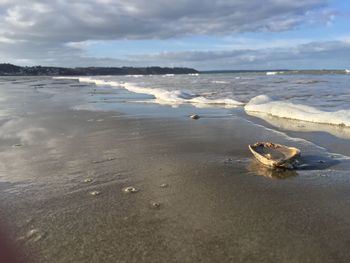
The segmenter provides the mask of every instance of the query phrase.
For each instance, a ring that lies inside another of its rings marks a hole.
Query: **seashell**
[[[296,164],[296,158],[300,156],[300,150],[296,148],[292,147],[288,147],[284,145],[276,144],[269,142],[258,142],[248,146],[250,150],[256,158],[260,162],[265,165],[274,168],[282,168],[293,169]]]

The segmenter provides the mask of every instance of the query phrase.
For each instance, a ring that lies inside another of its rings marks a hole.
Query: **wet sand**
[[[350,176],[348,160],[338,156],[330,158],[328,154],[314,145],[301,140],[292,140],[283,134],[264,128],[238,116],[212,118],[198,110],[202,118],[194,121],[188,117],[194,108],[185,108],[176,115],[143,117],[121,111],[89,111],[68,109],[73,105],[82,103],[86,88],[82,87],[63,93],[40,92],[32,88],[28,89],[28,79],[22,84],[0,85],[0,89],[5,98],[17,98],[2,103],[3,109],[8,109],[1,121],[0,136],[1,175],[0,180],[0,217],[14,245],[23,252],[22,260],[28,262],[29,257],[35,262],[348,262],[350,258],[349,246],[350,242]],[[257,164],[246,147],[248,143],[264,140],[298,146],[302,151],[307,169],[292,171],[272,171]],[[127,193],[122,190],[130,185],[139,190],[135,193]]]

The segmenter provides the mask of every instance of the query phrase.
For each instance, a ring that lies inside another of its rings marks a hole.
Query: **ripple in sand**
[[[96,163],[102,163],[115,160],[117,158],[113,157],[111,157],[101,160],[92,161],[92,163],[98,164]]]

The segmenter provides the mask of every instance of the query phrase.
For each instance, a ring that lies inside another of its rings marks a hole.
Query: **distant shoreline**
[[[252,73],[268,73],[265,75],[294,74],[350,74],[350,71],[346,69],[304,69],[300,70],[290,69],[275,69],[253,70],[197,70],[192,68],[182,67],[161,67],[157,66],[145,67],[82,67],[70,68],[62,67],[40,66],[19,66],[7,63],[0,63],[0,76],[75,76],[120,75],[154,75],[177,74],[207,74]]]
[[[101,75],[152,75],[175,74],[197,74],[200,72],[191,68],[179,67],[175,67],[171,68],[167,67],[159,67],[155,66],[149,67],[80,67],[74,68],[54,67],[38,66],[24,67],[6,63],[2,63],[4,64],[0,64],[0,76],[78,76]]]
[[[215,74],[236,73],[276,73],[274,74],[268,74],[266,75],[291,74],[349,74],[349,72],[345,69],[305,69],[301,70],[285,69],[271,69],[267,70],[214,70],[200,71],[200,73],[205,74]]]

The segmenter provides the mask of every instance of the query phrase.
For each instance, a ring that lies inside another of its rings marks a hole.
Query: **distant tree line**
[[[2,63],[0,66],[0,75],[4,76],[8,75],[27,76],[76,76],[80,75],[84,76],[91,75],[131,75],[172,74],[185,74],[198,73],[198,71],[192,68],[176,67],[172,68],[168,67],[159,67],[155,66],[149,67],[80,67],[74,68],[54,67],[40,66],[24,67],[18,66],[11,64],[6,63]]]

